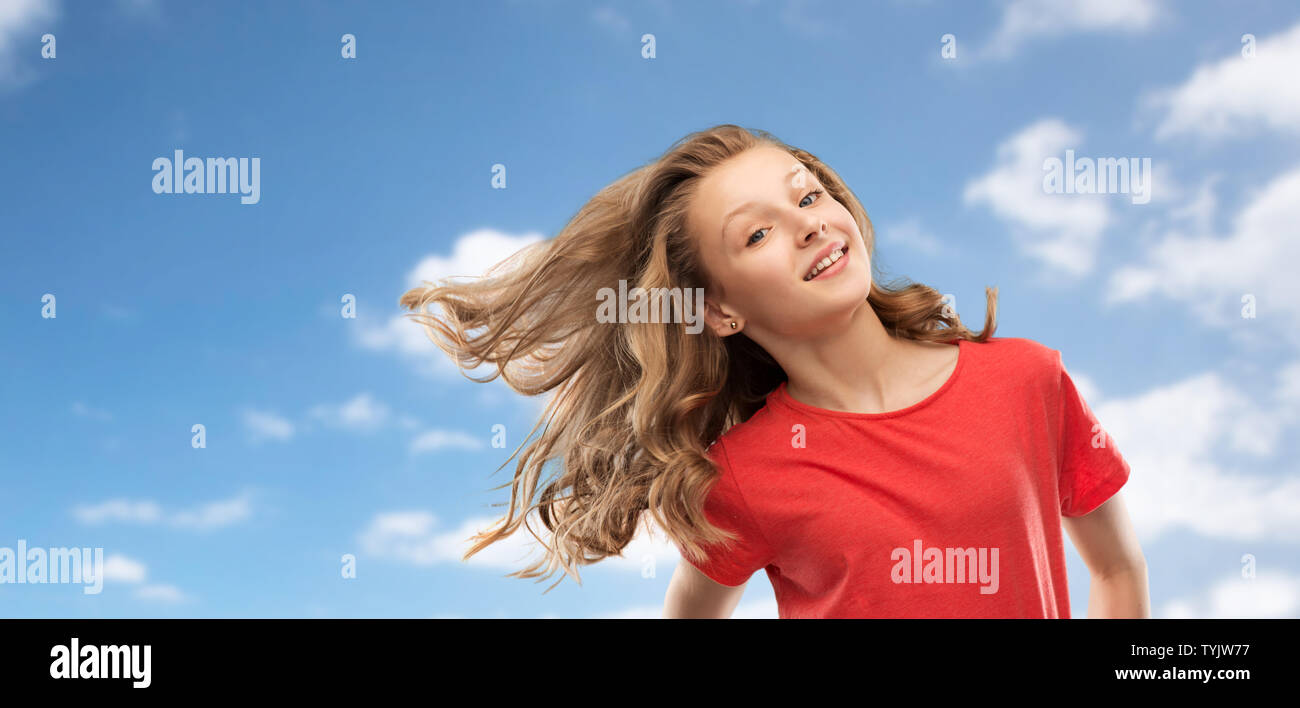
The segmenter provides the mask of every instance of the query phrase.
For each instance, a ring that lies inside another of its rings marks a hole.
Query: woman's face
[[[858,226],[845,206],[831,198],[815,175],[790,154],[773,146],[758,146],[728,159],[701,179],[687,215],[687,228],[697,243],[699,256],[712,282],[705,293],[707,322],[720,335],[731,333],[730,321],[735,320],[761,345],[765,335],[809,337],[849,317],[865,303],[871,281],[869,262]],[[810,280],[805,277],[833,247],[843,244],[841,259]]]

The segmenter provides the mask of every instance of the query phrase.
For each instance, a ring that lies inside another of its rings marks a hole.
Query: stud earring
[[[733,320],[730,324],[730,325],[733,330],[737,328],[737,323],[734,321]]]

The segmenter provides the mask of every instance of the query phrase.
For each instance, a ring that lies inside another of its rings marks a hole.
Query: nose
[[[812,216],[816,221],[816,229],[807,233],[804,238],[806,243],[816,240],[818,236],[826,235],[827,231],[827,227],[824,219],[816,216]]]

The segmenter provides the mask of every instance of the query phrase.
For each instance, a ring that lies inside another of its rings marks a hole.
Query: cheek
[[[835,225],[841,230],[846,233],[853,234],[857,234],[860,240],[861,235],[852,214],[844,207],[837,203],[837,207],[834,219]]]
[[[733,294],[733,301],[756,310],[768,311],[775,308],[779,309],[790,302],[790,289],[797,286],[788,263],[772,259],[737,274],[736,288]]]

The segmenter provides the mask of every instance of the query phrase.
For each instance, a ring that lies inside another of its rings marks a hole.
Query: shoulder
[[[757,475],[761,477],[777,452],[772,446],[789,439],[790,423],[769,405],[765,405],[747,420],[728,429],[708,447],[707,454],[719,470],[718,482],[728,477],[742,487],[747,485],[747,479]]]
[[[1009,389],[1024,391],[1029,395],[1051,399],[1059,389],[1063,370],[1060,352],[1032,339],[1013,337],[993,337],[982,343],[966,342],[973,345],[978,354],[976,358],[982,377]]]
[[[764,444],[770,444],[774,438],[773,433],[778,432],[786,425],[784,418],[776,413],[769,402],[752,415],[749,419],[726,430],[710,448],[710,453],[730,458],[734,462],[738,457],[742,458],[753,454],[760,454]]]
[[[979,348],[983,358],[991,363],[1025,373],[1033,373],[1050,376],[1059,373],[1060,363],[1060,352],[1032,339],[1016,337],[992,337],[984,343],[967,342]]]

